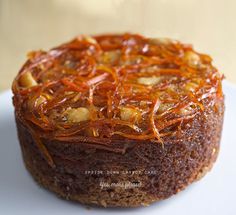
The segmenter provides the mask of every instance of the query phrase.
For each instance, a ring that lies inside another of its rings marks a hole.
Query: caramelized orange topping
[[[30,53],[28,60],[20,71],[13,84],[14,102],[18,116],[30,127],[36,128],[39,132],[51,134],[53,138],[63,139],[81,136],[108,138],[124,138],[162,142],[162,137],[176,132],[180,124],[190,120],[203,109],[203,101],[211,97],[210,105],[214,106],[214,101],[223,97],[221,87],[222,77],[212,65],[210,56],[195,52],[190,45],[182,44],[180,42],[167,39],[152,39],[134,34],[124,34],[122,35],[105,35],[92,37],[80,36],[70,42],[55,48],[47,52],[39,51]]]

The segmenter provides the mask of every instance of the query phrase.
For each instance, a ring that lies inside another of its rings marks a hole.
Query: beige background
[[[236,60],[234,60],[236,56],[236,0],[0,0],[0,91],[10,88],[12,80],[25,60],[26,53],[31,50],[44,49],[48,49],[70,39],[79,34],[91,34],[109,32],[122,32],[127,31],[140,33],[154,37],[169,37],[181,40],[188,43],[192,43],[198,51],[210,54],[214,59],[215,64],[225,75],[231,82],[236,83]]]

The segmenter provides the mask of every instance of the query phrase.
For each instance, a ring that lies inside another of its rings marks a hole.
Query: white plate
[[[12,214],[16,215],[20,214],[29,215],[55,214],[59,215],[64,214],[68,215],[75,214],[91,215],[108,214],[141,214],[145,213],[162,215],[185,214],[197,215],[202,214],[236,214],[236,201],[235,203],[236,187],[235,185],[236,181],[236,128],[236,87],[226,82],[224,84],[224,92],[226,96],[226,109],[223,133],[220,153],[216,164],[210,173],[209,173],[200,181],[192,185],[182,192],[168,199],[150,206],[136,209],[110,209],[92,208],[88,209],[82,205],[66,201],[58,198],[53,194],[39,187],[33,180],[25,169],[22,161],[21,154],[17,138],[13,114],[13,108],[11,100],[11,91],[0,94],[0,214],[8,215]]]

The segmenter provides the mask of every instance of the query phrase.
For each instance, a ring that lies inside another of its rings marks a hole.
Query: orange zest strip
[[[107,73],[103,73],[103,74],[96,76],[90,79],[85,83],[88,83],[86,84],[90,86],[100,82],[104,80],[108,75]]]
[[[53,168],[55,168],[55,164],[53,160],[51,155],[50,154],[48,150],[42,142],[38,134],[29,126],[28,127],[30,130],[33,137],[34,141],[36,145],[40,151],[45,160],[47,161],[48,165],[52,167]]]
[[[65,85],[69,87],[70,89],[78,92],[82,92],[86,91],[86,85],[82,84],[81,85],[80,87],[75,84],[66,78],[64,78],[60,80],[62,81],[61,82]]]
[[[153,134],[142,134],[138,135],[134,134],[128,134],[123,132],[115,131],[114,134],[119,135],[123,137],[124,137],[137,140],[146,140],[150,139],[155,138],[155,135]]]
[[[162,138],[161,140],[160,134],[156,126],[155,121],[155,115],[157,111],[160,106],[160,100],[157,98],[154,103],[154,105],[150,115],[150,122],[152,130],[154,134],[154,135],[160,143],[163,143]]]

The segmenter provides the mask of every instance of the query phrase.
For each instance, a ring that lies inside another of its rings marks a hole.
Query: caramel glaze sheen
[[[206,55],[197,53],[191,46],[169,39],[153,39],[134,34],[125,34],[121,35],[105,35],[92,37],[80,36],[68,43],[62,45],[47,52],[39,51],[30,53],[29,58],[15,79],[12,86],[17,128],[25,165],[36,181],[48,189],[67,199],[78,201],[85,204],[93,204],[106,207],[136,207],[167,198],[201,177],[210,169],[218,154],[224,114],[224,98],[221,85],[222,75],[212,66],[210,57]],[[101,182],[109,184],[130,182],[139,186],[126,188],[117,186],[101,187]],[[89,174],[85,172],[93,170],[102,171],[104,174]],[[121,174],[128,171],[139,171],[139,174]],[[107,174],[106,171],[116,171],[120,174]]]

